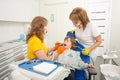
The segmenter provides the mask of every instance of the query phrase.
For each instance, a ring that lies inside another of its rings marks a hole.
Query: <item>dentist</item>
[[[48,20],[45,18],[41,16],[37,16],[32,20],[31,25],[31,27],[28,33],[26,38],[27,48],[27,59],[40,58],[38,59],[52,60],[53,57],[51,56],[48,57],[47,54],[51,51],[56,50],[56,56],[57,56],[63,52],[65,48],[63,47],[65,46],[63,46],[59,48],[58,48],[60,44],[61,43],[56,42],[54,47],[50,48],[47,48],[45,42],[44,43],[44,38],[47,32],[48,32],[47,28]]]
[[[26,38],[27,46],[27,58],[30,59],[37,58],[49,60],[49,56],[48,58],[46,55],[48,51],[44,42],[44,36],[47,32],[47,26],[48,20],[45,18],[41,16],[38,16],[34,18],[31,23],[31,27],[29,32],[28,33]]]
[[[86,48],[82,49],[82,53],[85,55],[90,55],[95,62],[96,59],[98,54],[97,53],[97,48],[101,43],[102,41],[101,36],[96,27],[96,26],[93,25],[90,21],[88,17],[87,13],[83,8],[77,7],[73,9],[69,16],[69,18],[72,22],[76,29],[75,30],[75,34],[76,38],[80,44],[81,44]]]

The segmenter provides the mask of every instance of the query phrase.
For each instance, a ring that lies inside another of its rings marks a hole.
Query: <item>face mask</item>
[[[44,27],[44,34],[47,34],[48,32],[48,31],[47,27]]]
[[[45,38],[49,35],[47,34],[48,32],[47,27],[44,27],[44,38]]]
[[[78,24],[73,25],[78,28],[81,28],[82,27],[82,23],[78,23]]]
[[[45,35],[44,33],[44,38],[47,38],[48,34],[47,32]]]

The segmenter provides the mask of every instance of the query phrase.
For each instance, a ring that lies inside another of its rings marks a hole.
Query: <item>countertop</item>
[[[113,59],[115,63],[119,66],[120,66],[120,53],[115,54],[119,57],[115,59]]]
[[[11,41],[10,41],[3,43],[0,44],[0,52],[7,50],[16,46],[23,44],[25,44],[25,41],[17,40],[13,40]]]

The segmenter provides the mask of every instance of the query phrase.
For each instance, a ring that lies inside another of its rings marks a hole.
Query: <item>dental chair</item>
[[[91,80],[91,76],[93,75],[97,75],[97,73],[95,69],[94,70],[89,68],[87,71],[88,71],[88,79],[87,79],[87,75],[85,71],[86,70],[77,70],[76,68],[75,73],[75,80],[87,80]],[[82,49],[85,47],[79,43],[78,42],[76,39],[75,32],[73,29],[72,31],[68,31],[66,36],[69,36],[75,39],[76,41],[76,46],[74,50],[76,51],[80,51],[78,52],[82,53]],[[89,65],[90,61],[90,56],[86,55],[80,54],[81,59],[86,63],[88,63]]]

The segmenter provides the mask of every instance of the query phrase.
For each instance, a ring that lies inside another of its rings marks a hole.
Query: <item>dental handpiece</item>
[[[63,43],[58,46],[65,46],[67,45]]]

